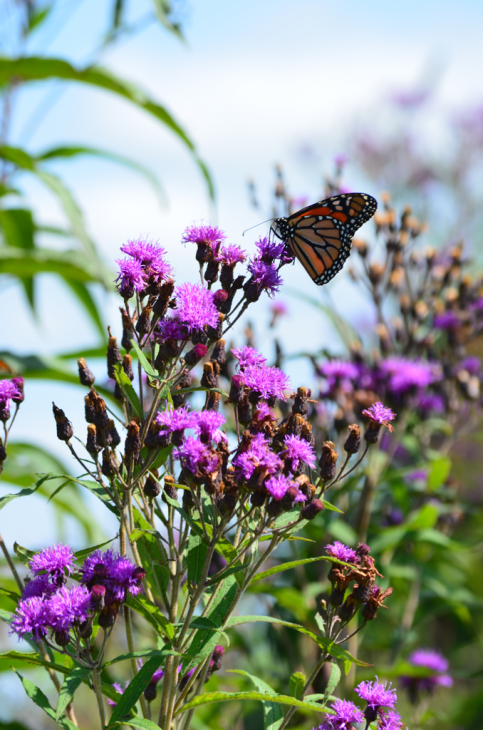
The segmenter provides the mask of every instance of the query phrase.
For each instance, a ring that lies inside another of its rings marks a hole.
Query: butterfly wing
[[[370,195],[360,193],[338,195],[304,208],[290,216],[286,221],[287,241],[293,253],[300,261],[316,284],[323,285],[330,281],[341,269],[350,254],[352,237],[357,229],[372,217],[377,207],[377,202]]]

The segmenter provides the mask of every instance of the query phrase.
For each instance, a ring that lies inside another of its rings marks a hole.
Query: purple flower
[[[405,726],[399,714],[395,710],[391,709],[386,712],[380,712],[378,719],[378,730],[404,730]]]
[[[59,586],[64,580],[65,570],[70,575],[73,570],[73,563],[76,559],[70,547],[62,544],[50,547],[43,550],[33,556],[29,563],[29,567],[33,574],[37,575],[42,572],[47,573]]]
[[[446,330],[450,330],[457,329],[461,325],[461,321],[457,314],[452,311],[448,311],[435,316],[433,322],[433,326],[438,329]]]
[[[52,595],[46,603],[46,609],[48,617],[48,622],[54,631],[68,631],[75,622],[80,623],[87,620],[91,602],[91,598],[89,590],[84,586],[74,586],[69,589],[65,585]]]
[[[422,411],[426,413],[429,412],[437,412],[441,413],[445,411],[445,401],[443,396],[439,394],[427,393],[422,392],[418,397],[417,403],[417,407]]]
[[[142,578],[136,565],[132,564],[126,556],[122,556],[110,550],[103,552],[96,550],[86,558],[81,569],[82,578],[81,582],[91,589],[93,585],[103,585],[106,589],[106,604],[124,600],[127,592],[135,595],[141,591],[140,583]]]
[[[214,294],[200,285],[196,285],[189,283],[184,283],[177,288],[176,293],[177,308],[176,311],[176,319],[180,322],[185,325],[189,333],[201,330],[207,325],[215,328],[218,323],[218,311],[213,300]]]
[[[263,366],[266,362],[266,358],[254,348],[247,346],[240,348],[235,348],[230,351],[237,360],[238,360],[240,369],[243,369],[250,365]]]
[[[112,686],[121,696],[128,687],[130,683],[130,680],[126,680],[124,688],[120,683],[114,682]],[[107,698],[107,702],[110,706],[114,707],[116,706],[116,702],[115,702],[109,698]]]
[[[387,683],[382,684],[377,681],[362,681],[354,690],[358,695],[368,703],[368,707],[374,709],[380,707],[386,707],[393,708],[397,700],[396,689],[391,689],[391,683],[388,688]]]
[[[349,547],[338,541],[335,541],[333,545],[327,545],[325,548],[329,555],[340,560],[344,562],[353,563],[359,562],[359,559],[355,551]]]
[[[412,361],[399,357],[393,357],[382,361],[379,366],[382,373],[389,377],[388,386],[389,390],[396,394],[401,394],[414,389],[423,389],[440,378],[440,373],[438,368],[435,364],[416,360]]]
[[[284,283],[276,268],[271,264],[267,263],[260,259],[255,259],[247,267],[252,276],[251,281],[256,284],[258,295],[259,295],[266,290],[269,295],[279,291],[279,287]],[[250,283],[248,281],[245,287],[247,287]]]
[[[245,385],[257,393],[262,399],[267,400],[275,398],[285,400],[284,391],[290,387],[290,382],[286,375],[279,369],[275,367],[248,365],[244,371],[245,381]]]
[[[16,383],[12,380],[2,379],[4,380],[0,380],[0,408],[5,410],[9,410],[11,399],[18,398],[22,397],[22,391]]]
[[[286,446],[281,455],[286,457],[289,462],[289,470],[295,472],[298,468],[301,461],[306,464],[312,469],[315,465],[316,456],[313,447],[306,441],[300,437],[295,435],[287,435],[284,439],[285,446]]]
[[[49,580],[48,575],[43,574],[30,581],[26,582],[24,590],[22,594],[22,601],[32,597],[41,597],[48,596],[59,587],[52,584]]]
[[[156,416],[156,423],[161,426],[162,426],[165,432],[171,433],[193,427],[194,423],[194,414],[188,412],[188,406],[175,408],[170,408],[162,412],[158,412]]]
[[[209,244],[216,251],[226,238],[226,234],[218,228],[207,225],[202,225],[200,226],[190,226],[183,232],[182,241],[184,243]]]
[[[363,722],[364,716],[360,708],[350,701],[337,699],[332,705],[332,710],[334,710],[334,715],[328,716],[325,722],[319,726],[318,730],[352,730],[353,726],[352,723],[358,723]]]
[[[182,446],[175,451],[176,458],[180,459],[184,467],[188,469],[192,474],[196,474],[201,463],[206,458],[208,451],[205,445],[201,443],[201,441],[194,437],[187,437]]]
[[[140,292],[145,289],[147,283],[142,265],[138,260],[130,258],[116,260],[119,267],[119,274],[115,281],[118,292],[125,298],[129,298],[133,296],[135,291]]]
[[[362,415],[366,416],[372,421],[380,425],[384,425],[388,427],[389,422],[393,420],[396,416],[389,407],[385,407],[381,402],[377,402],[370,407],[362,411]]]
[[[274,300],[270,305],[270,309],[273,315],[280,316],[286,316],[289,312],[287,304],[281,300]]]
[[[11,625],[11,632],[17,633],[20,637],[26,634],[32,634],[38,640],[42,639],[47,633],[48,623],[48,614],[46,608],[46,604],[41,597],[36,596],[19,602],[14,615]]]
[[[168,318],[158,322],[154,334],[154,339],[163,342],[170,339],[178,340],[187,339],[188,336],[185,328],[176,320]]]
[[[285,251],[285,244],[272,241],[268,237],[262,238],[260,238],[255,244],[259,252],[259,259],[255,259],[255,261],[260,260],[265,263],[271,264],[275,260],[281,259]]]
[[[465,370],[471,375],[475,375],[479,373],[481,369],[481,359],[476,356],[469,356],[461,361],[460,368]]]
[[[275,501],[280,501],[285,495],[287,491],[290,487],[295,485],[295,483],[283,475],[278,475],[270,478],[265,481],[264,486]]]
[[[351,381],[358,380],[359,372],[358,368],[354,363],[337,360],[333,360],[325,363],[317,368],[317,372],[326,379],[329,387],[329,393],[335,388],[339,388],[346,392],[352,391],[354,387]]]
[[[195,431],[200,437],[204,444],[214,440],[217,444],[222,440],[226,440],[226,435],[219,430],[220,428],[226,421],[225,417],[220,413],[213,411],[201,411],[192,414],[193,422],[193,427]]]
[[[222,264],[230,267],[234,267],[237,263],[241,263],[245,261],[247,255],[245,251],[238,246],[234,244],[230,244],[221,248],[221,260]]]
[[[136,241],[129,241],[121,247],[121,251],[127,254],[142,265],[144,273],[146,278],[153,277],[159,282],[168,278],[172,272],[171,267],[165,260],[166,250],[160,246],[140,239]]]
[[[277,455],[270,450],[268,441],[263,434],[259,433],[254,436],[247,450],[237,455],[233,461],[237,474],[248,481],[251,478],[257,468],[261,468],[268,474],[274,474],[281,468],[282,463]]]
[[[436,672],[445,672],[448,670],[449,664],[448,660],[441,654],[435,650],[427,649],[418,649],[411,654],[408,661],[414,666],[424,667]]]

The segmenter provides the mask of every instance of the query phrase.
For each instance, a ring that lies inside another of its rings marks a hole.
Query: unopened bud
[[[207,352],[207,348],[205,344],[198,343],[189,351],[188,351],[184,357],[186,364],[191,367],[195,366],[198,362],[206,356]]]
[[[120,436],[116,428],[113,420],[109,418],[108,427],[108,431],[111,438],[111,446],[116,447],[120,444],[121,440]]]
[[[3,442],[1,438],[0,439],[0,463],[3,463],[5,460],[7,456],[6,450],[3,444]]]
[[[72,438],[74,434],[72,426],[70,422],[65,415],[64,411],[60,409],[53,402],[53,412],[54,416],[57,426],[57,435],[58,439],[64,441],[68,441]]]
[[[108,340],[107,361],[107,365],[108,377],[115,380],[115,373],[114,366],[122,360],[121,354],[117,345],[117,338],[110,335]]]
[[[20,395],[16,396],[12,396],[12,401],[16,404],[20,404],[25,400],[24,389],[25,382],[24,377],[18,376],[13,378],[12,377],[12,382],[17,388],[20,392]]]
[[[132,367],[132,356],[128,354],[126,354],[123,358],[122,364],[123,370],[127,377],[132,381],[134,380],[134,375]]]
[[[231,385],[229,393],[229,399],[231,402],[238,403],[242,397],[244,392],[245,380],[244,376],[241,374],[235,374],[232,378]]]
[[[141,315],[140,315],[135,327],[136,331],[142,336],[146,334],[150,331],[151,323],[151,316],[152,310],[150,306],[145,306],[142,310]]]
[[[301,515],[303,519],[310,520],[314,519],[324,508],[323,502],[319,499],[315,499],[305,505],[301,511]]]
[[[226,361],[225,344],[225,339],[221,338],[215,343],[211,357],[212,360],[217,362],[220,366],[224,365]]]
[[[90,395],[90,394],[86,395],[84,400],[85,402],[85,419],[87,423],[94,423],[95,419],[95,412],[94,403]]]
[[[144,493],[147,498],[152,499],[156,498],[160,493],[161,489],[157,481],[153,475],[149,474],[144,485]]]
[[[178,496],[177,490],[175,486],[175,480],[172,475],[166,474],[164,480],[164,492],[162,500],[166,502],[166,499],[164,498],[164,494],[168,496],[170,499],[177,500]]]
[[[205,410],[210,411],[218,412],[220,404],[221,398],[221,394],[217,392],[209,391],[211,392],[207,392],[206,397],[205,406]]]
[[[322,445],[322,453],[319,461],[320,473],[323,481],[328,481],[334,479],[336,472],[336,467],[338,455],[334,448],[334,442],[328,441]]]
[[[115,475],[119,469],[119,463],[113,453],[107,447],[103,451],[103,456],[101,470],[105,477],[111,477]]]
[[[125,454],[127,458],[133,456],[136,461],[139,455],[141,447],[140,436],[140,431],[139,424],[133,420],[127,424],[127,428],[128,434],[125,441]]]
[[[102,450],[102,445],[97,443],[97,430],[95,424],[89,424],[87,428],[87,434],[86,449],[90,454],[94,456]]]
[[[160,288],[158,296],[153,306],[152,310],[155,315],[160,318],[165,316],[168,308],[169,302],[172,296],[174,289],[175,284],[173,279],[169,279],[164,282]]]
[[[308,399],[310,394],[308,390],[304,387],[299,387],[292,406],[292,413],[297,414],[304,416],[308,414],[309,410],[309,406]]]
[[[349,454],[355,454],[359,451],[361,442],[361,436],[360,427],[356,424],[352,424],[354,425],[349,426],[349,435],[346,440],[344,444],[344,450]]]
[[[96,611],[102,611],[105,606],[105,602],[106,588],[102,585],[97,585],[97,584],[91,587],[91,602],[92,608]]]
[[[87,365],[84,358],[79,358],[77,361],[78,365],[79,379],[82,385],[89,387],[93,385],[95,381],[95,377]]]
[[[218,377],[220,370],[218,363],[210,361],[205,363],[203,367],[203,374],[200,383],[202,387],[209,388],[213,388],[218,387],[219,383],[218,381]]]

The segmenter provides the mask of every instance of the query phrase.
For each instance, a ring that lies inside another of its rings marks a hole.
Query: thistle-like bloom
[[[97,550],[86,558],[81,569],[82,581],[89,589],[94,585],[103,585],[106,589],[106,596],[105,600],[107,605],[115,601],[124,601],[127,592],[136,595],[141,589],[142,571],[135,565],[130,562],[128,558],[110,550],[104,552]]]
[[[338,541],[336,541],[331,545],[327,545],[325,548],[326,552],[331,556],[340,560],[344,562],[351,563],[355,563],[359,562],[359,558],[354,550],[349,547]]]
[[[366,416],[373,422],[377,424],[387,426],[391,431],[390,422],[395,419],[396,415],[390,408],[386,407],[381,402],[377,402],[370,407],[362,411],[362,415]]]
[[[233,461],[237,474],[248,481],[251,478],[257,468],[259,468],[269,475],[275,474],[281,467],[282,463],[277,455],[270,450],[268,442],[263,434],[259,433],[253,438],[247,451],[237,455]]]
[[[240,369],[243,370],[250,365],[255,366],[263,366],[266,362],[266,358],[254,348],[245,345],[243,348],[234,348],[230,351],[238,361]]]
[[[156,413],[156,423],[163,427],[164,432],[172,433],[178,431],[182,431],[188,428],[193,428],[196,414],[188,412],[188,406],[183,406],[178,408],[170,408],[164,411]]]
[[[226,239],[226,234],[217,227],[213,227],[209,225],[194,226],[194,225],[187,228],[182,235],[182,242],[187,243],[206,244],[210,245],[213,249],[217,249]]]
[[[287,491],[290,487],[295,485],[295,483],[283,475],[278,475],[270,478],[265,481],[264,486],[275,501],[280,501],[285,495]]]
[[[259,294],[264,291],[267,291],[269,295],[279,291],[280,286],[284,283],[276,268],[272,265],[260,259],[255,259],[247,267],[252,276],[253,282],[257,285],[257,289]]]
[[[157,325],[153,335],[154,339],[163,342],[170,339],[177,340],[187,339],[188,336],[185,327],[177,321],[173,319],[168,318],[160,321]]]
[[[259,397],[265,400],[276,398],[276,399],[285,400],[284,390],[290,389],[290,382],[287,376],[278,368],[275,367],[248,365],[244,371],[245,381],[245,385],[259,395]]]
[[[227,246],[223,246],[221,250],[220,258],[222,263],[227,266],[234,267],[238,263],[244,262],[247,256],[246,252],[238,246],[234,244],[230,244]]]
[[[34,579],[26,582],[24,590],[22,594],[22,600],[34,597],[40,597],[49,596],[53,591],[57,590],[58,586],[51,583],[49,579],[48,575],[39,575]]]
[[[377,681],[362,681],[354,690],[360,697],[360,698],[365,700],[370,708],[374,709],[380,707],[386,707],[393,708],[397,700],[397,696],[396,689],[391,689],[391,683],[388,687],[386,683],[382,684]]]
[[[171,266],[164,258],[167,252],[164,248],[155,244],[140,239],[136,241],[129,241],[121,247],[122,251],[130,256],[141,264],[146,278],[154,277],[159,282],[167,279],[172,272]]]
[[[434,650],[428,649],[416,649],[409,657],[409,662],[414,666],[424,667],[433,671],[442,673],[447,671],[449,666],[448,660],[440,653]]]
[[[213,439],[217,444],[222,440],[226,440],[226,435],[218,429],[226,422],[225,417],[220,413],[213,411],[199,411],[192,414],[193,423],[193,427],[196,433],[200,436],[201,440],[205,443],[211,442]]]
[[[333,702],[331,710],[334,710],[334,715],[329,715],[323,725],[319,726],[318,730],[353,730],[353,723],[362,723],[364,719],[363,711],[351,701],[338,699]]]
[[[46,602],[40,597],[36,596],[19,602],[11,623],[11,632],[17,633],[21,637],[27,634],[32,634],[38,640],[42,639],[47,633],[48,627],[48,613],[46,609]]]
[[[447,330],[454,330],[461,326],[461,320],[455,312],[451,311],[448,311],[435,316],[433,322],[433,326],[438,329]]]
[[[44,572],[48,574],[56,584],[62,584],[64,580],[65,572],[70,575],[73,570],[73,564],[76,559],[70,547],[62,544],[60,544],[42,550],[33,556],[29,563],[29,567],[33,574],[37,575]]]
[[[200,285],[196,285],[189,283],[184,283],[177,288],[176,293],[177,308],[176,311],[176,319],[185,326],[189,333],[201,330],[207,325],[212,327],[216,327],[218,323],[218,311],[213,300],[214,294]]]
[[[22,396],[22,392],[19,386],[12,380],[2,379],[4,380],[0,380],[0,409],[8,410],[10,406],[10,401],[15,398],[19,398]]]
[[[431,694],[436,690],[438,686],[450,687],[454,684],[451,675],[447,673],[449,662],[443,655],[436,651],[429,649],[418,649],[409,656],[409,663],[417,667],[423,667],[433,672],[432,676],[420,677],[400,676],[399,681],[405,686],[408,691],[411,701],[416,702],[420,692],[427,692]]]
[[[439,394],[431,393],[423,393],[418,396],[417,401],[417,408],[426,413],[430,412],[441,413],[445,411],[445,401],[443,396]]]
[[[326,378],[333,381],[338,380],[349,380],[357,378],[358,374],[358,368],[353,363],[339,360],[332,360],[325,363],[319,367],[320,373]]]
[[[293,435],[288,435],[284,437],[285,448],[281,454],[289,463],[289,469],[294,472],[298,469],[300,462],[307,464],[312,469],[315,465],[316,455],[312,446],[306,441],[299,436]]]
[[[433,363],[415,360],[413,361],[400,357],[393,357],[382,361],[379,366],[382,373],[388,377],[388,387],[390,391],[396,395],[405,393],[411,390],[423,389],[440,378],[440,372],[438,366]]]
[[[134,295],[135,291],[140,292],[146,288],[147,282],[142,265],[138,260],[130,258],[116,260],[119,267],[119,274],[115,281],[117,290],[123,297],[129,298]]]
[[[88,589],[84,586],[74,586],[69,589],[65,585],[52,595],[46,603],[46,608],[49,626],[55,631],[68,631],[74,623],[80,623],[87,620],[89,611],[91,606],[91,597]]]
[[[386,712],[381,712],[378,717],[378,730],[402,730],[407,729],[399,714],[395,710],[391,709]]]
[[[267,237],[263,238],[260,237],[258,241],[255,244],[258,249],[260,260],[266,263],[271,264],[274,260],[278,260],[282,259],[285,249],[285,244],[276,242],[271,240]]]
[[[198,439],[194,437],[187,437],[182,446],[175,451],[175,455],[177,459],[181,460],[183,466],[189,470],[192,474],[196,474],[200,465],[205,461],[209,452],[205,445]]]

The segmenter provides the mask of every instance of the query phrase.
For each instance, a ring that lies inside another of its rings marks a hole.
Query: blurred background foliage
[[[345,519],[334,513],[324,516],[324,536],[318,523],[307,527],[302,540],[289,544],[294,559],[320,556],[324,544],[334,538],[352,545],[365,536],[394,591],[389,610],[363,632],[356,650],[361,658],[374,664],[379,677],[394,680],[408,671],[407,656],[417,646],[435,647],[449,657],[454,689],[442,689],[413,708],[401,701],[398,707],[411,729],[480,730],[483,713],[482,534],[481,428],[475,428],[442,450],[431,449],[423,454],[412,429],[401,440],[412,459],[404,466],[393,464],[386,469],[373,510],[367,536],[359,533],[351,514],[351,495],[361,491],[361,476],[347,480],[333,500],[347,513]],[[166,195],[156,172],[124,153],[77,144],[38,150],[11,145],[13,112],[19,96],[40,83],[58,88],[73,82],[114,95],[143,110],[185,145],[193,159],[193,174],[202,173],[207,197],[214,199],[213,181],[187,132],[165,108],[132,80],[116,77],[100,65],[106,49],[154,24],[184,43],[183,29],[174,7],[165,0],[154,0],[146,15],[134,24],[129,20],[124,0],[98,1],[108,21],[102,43],[96,49],[86,49],[87,64],[78,66],[45,53],[29,56],[30,40],[54,18],[58,3],[2,0],[0,78],[1,99],[0,156],[0,287],[21,287],[32,318],[39,318],[36,292],[39,278],[47,272],[58,277],[89,318],[99,343],[86,352],[61,352],[53,356],[3,350],[0,354],[1,377],[20,376],[76,384],[75,358],[82,355],[91,360],[105,357],[106,327],[99,291],[112,291],[113,272],[90,235],[84,213],[52,163],[68,163],[81,156],[92,156],[122,165],[148,180],[161,203]],[[417,87],[391,96],[364,114],[347,136],[345,147],[356,175],[374,191],[390,190],[395,206],[412,205],[419,217],[430,225],[423,238],[444,253],[464,238],[471,267],[478,267],[483,237],[483,108],[477,106],[441,115],[434,101],[439,71],[436,67],[423,74]],[[243,629],[228,655],[226,666],[241,668],[268,680],[277,691],[287,687],[289,674],[306,668],[317,660],[312,648],[287,627],[269,626]],[[314,614],[329,585],[322,562],[285,572],[275,583],[259,582],[247,597],[245,613],[265,613],[316,628]],[[59,540],[66,539],[66,517],[75,519],[87,545],[111,536],[97,523],[75,483],[54,495],[61,482],[47,482],[39,491],[56,513]],[[70,473],[70,468],[44,447],[13,440],[3,476],[5,484],[29,487],[37,472]],[[206,705],[195,714],[198,730],[262,730],[262,707],[232,704]],[[333,182],[323,156],[323,140],[300,137],[299,162],[308,179],[320,181],[310,193],[321,198]],[[314,325],[329,317],[339,337],[331,343],[331,353],[346,357],[357,322],[347,322],[316,292],[307,292]],[[41,224],[22,193],[25,182],[34,177],[60,204],[64,217],[63,226]],[[51,723],[22,708],[19,694],[15,721],[5,717],[1,727],[19,730],[29,727],[52,727]],[[248,687],[248,679],[224,672],[213,676],[208,689]],[[268,191],[252,186],[249,192],[262,219],[272,214],[272,206],[258,203],[268,199]],[[271,342],[263,340],[264,352],[273,347],[277,366],[288,364],[275,325]],[[327,353],[310,351],[310,341],[289,357],[304,356],[310,363]],[[377,345],[378,335],[370,324],[362,334],[367,350]],[[293,205],[300,202],[296,185],[283,181]],[[262,346],[248,323],[242,338],[251,344]],[[481,337],[471,342],[471,355],[483,354]],[[294,727],[311,727],[313,718],[296,717]],[[391,525],[388,514],[397,508],[403,519]],[[350,673],[341,689],[349,694],[355,678]],[[34,126],[43,111],[42,104],[25,126]],[[407,478],[415,464],[424,476],[417,480]],[[89,723],[88,708],[81,708],[80,722]],[[1,598],[2,610],[10,610],[8,598]],[[274,206],[280,205],[281,196],[275,187]],[[35,408],[27,399],[22,408]],[[320,677],[320,692],[327,678]],[[283,179],[279,169],[276,185]],[[358,670],[358,680],[367,676]]]

